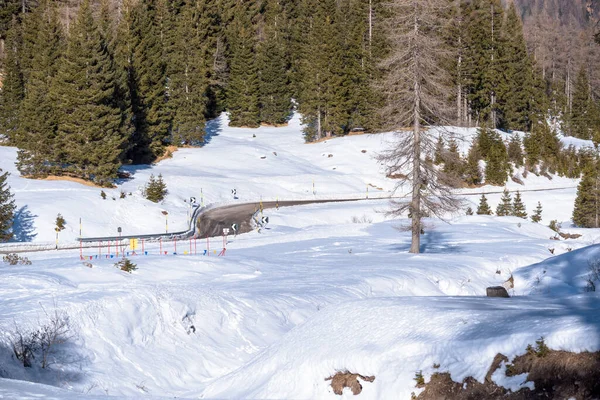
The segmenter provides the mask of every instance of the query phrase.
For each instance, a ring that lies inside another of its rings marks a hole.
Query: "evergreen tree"
[[[588,76],[588,72],[584,65],[582,66],[578,74],[576,79],[571,112],[569,116],[569,132],[572,136],[584,139],[591,139],[592,135],[591,130],[594,117],[594,107],[590,92],[590,86]]]
[[[561,147],[560,141],[555,131],[552,131],[545,119],[537,122],[533,123],[531,131],[524,139],[524,145],[526,156],[526,165],[531,171],[537,163],[541,161],[553,167],[557,165],[558,157]]]
[[[512,201],[511,196],[508,190],[505,187],[501,201],[498,205],[496,210],[496,214],[499,216],[508,216],[512,215],[513,211]]]
[[[183,5],[176,23],[177,30],[172,49],[169,65],[169,83],[170,89],[169,100],[174,111],[173,130],[174,143],[178,145],[184,144],[191,145],[202,145],[204,138],[204,130],[207,100],[206,95],[208,85],[207,72],[204,59],[199,58],[205,54],[201,51],[203,34],[199,26],[200,19],[197,0]]]
[[[500,56],[503,52],[504,41],[501,28],[504,18],[504,11],[500,0],[472,0],[464,13],[465,17],[465,29],[466,35],[465,73],[469,78],[467,90],[471,113],[475,119],[481,122],[489,121],[494,129],[497,125],[497,121],[499,85],[502,75],[502,66]]]
[[[481,171],[479,164],[481,157],[479,153],[478,147],[476,141],[470,147],[465,166],[464,179],[467,185],[475,186],[481,184],[483,179]]]
[[[260,121],[259,98],[259,80],[255,50],[256,44],[256,38],[246,5],[241,2],[236,6],[234,21],[231,26],[230,39],[230,50],[231,54],[229,79],[227,91],[227,105],[231,126],[239,126],[258,127]]]
[[[527,219],[527,213],[524,205],[522,201],[521,196],[519,191],[517,191],[514,198],[511,213],[510,215],[518,217],[525,219]]]
[[[0,39],[6,39],[8,35],[8,31],[12,28],[14,19],[21,10],[22,0],[0,0]]]
[[[288,74],[288,62],[285,43],[284,30],[285,15],[284,10],[279,1],[272,0],[267,3],[266,23],[264,39],[257,47],[257,63],[259,79],[259,97],[260,117],[261,121],[272,125],[285,123],[290,116],[291,106],[291,91]]]
[[[600,171],[597,159],[593,166],[586,168],[582,178],[578,186],[577,195],[574,206],[573,217],[574,224],[581,227],[592,228],[596,228],[600,227]]]
[[[485,176],[486,183],[500,186],[505,184],[508,179],[508,172],[509,168],[507,151],[501,137],[497,131],[493,130],[488,130],[488,137],[490,142],[489,147],[489,152],[485,158],[486,161]]]
[[[459,151],[458,145],[455,139],[451,138],[449,142],[449,146],[447,151],[443,155],[444,164],[443,171],[445,175],[445,180],[448,185],[454,187],[458,187],[465,168],[464,164],[460,156]]]
[[[488,204],[486,196],[482,193],[477,211],[477,215],[492,215],[492,211]]]
[[[436,143],[436,147],[435,148],[433,161],[435,165],[439,165],[443,163],[443,157],[445,150],[446,152],[445,145],[445,144],[442,136],[440,135]]]
[[[60,160],[68,165],[67,171],[77,176],[87,179],[92,179],[101,184],[107,184],[116,177],[126,139],[123,135],[122,127],[124,123],[119,100],[119,81],[115,66],[94,20],[89,0],[84,0],[79,10],[76,20],[71,28],[67,49],[61,63],[53,88],[61,113],[58,125],[57,134],[61,150]]]
[[[542,217],[542,206],[540,202],[539,201],[533,215],[531,216],[531,220],[536,223],[538,223],[541,221]]]
[[[22,43],[22,32],[20,24],[17,23],[16,17],[13,17],[11,27],[8,32],[5,44],[4,75],[0,92],[0,134],[6,135],[12,143],[19,125],[19,109],[24,96],[24,81],[21,63]]]
[[[9,173],[8,172],[2,173],[2,169],[0,169],[0,242],[8,241],[13,237],[12,228],[14,213],[16,209],[16,206],[11,193],[7,181]]]
[[[508,147],[508,157],[509,161],[513,163],[517,168],[523,166],[523,158],[524,158],[522,149],[521,144],[521,140],[518,134],[516,134],[511,137]]]
[[[17,160],[17,167],[23,175],[42,175],[52,172],[59,161],[62,150],[56,139],[56,131],[59,112],[54,98],[51,97],[51,84],[57,72],[60,56],[63,50],[63,42],[62,29],[56,8],[49,0],[44,0],[24,22],[27,35],[24,36],[23,70],[25,81],[25,95],[21,104],[19,118],[19,127],[14,138],[14,142],[19,148]]]
[[[502,112],[501,126],[508,129],[523,130],[528,130],[531,124],[530,120],[532,109],[531,99],[534,93],[532,75],[533,68],[528,57],[526,43],[523,34],[522,24],[518,15],[515,4],[511,2],[508,8],[504,24],[502,28],[503,44],[501,49],[500,60],[502,67],[503,78],[499,83],[498,88],[499,106]]]
[[[57,232],[59,232],[65,229],[66,225],[66,221],[63,216],[59,213],[56,218],[55,223],[55,228]]]
[[[134,10],[132,15],[133,23],[125,28],[132,28],[130,42],[133,46],[130,56],[132,60],[131,65],[133,76],[133,87],[131,91],[131,99],[135,128],[128,154],[128,158],[135,163],[147,163],[162,155],[166,146],[171,142],[172,111],[168,104],[168,81],[166,71],[166,62],[164,57],[160,23],[165,20],[161,16],[160,0],[141,0]]]
[[[157,179],[152,173],[145,187],[144,192],[144,197],[149,200],[156,203],[161,202],[165,198],[168,193],[168,191],[162,177],[162,174],[159,174]]]

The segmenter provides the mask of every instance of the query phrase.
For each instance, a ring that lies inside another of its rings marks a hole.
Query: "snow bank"
[[[316,314],[310,321],[286,334],[283,338],[240,369],[213,382],[202,394],[205,398],[338,398],[324,380],[339,370],[376,376],[374,383],[363,383],[362,399],[400,398],[408,399],[414,390],[414,374],[421,369],[426,378],[437,370],[432,367],[434,363],[440,364],[439,371],[448,371],[457,382],[470,375],[482,382],[495,355],[500,352],[511,358],[523,352],[527,346],[543,335],[551,348],[575,351],[594,351],[600,349],[598,326],[600,322],[600,306],[595,298],[579,297],[558,301],[520,298],[506,299],[471,298],[399,298],[355,301],[329,307]],[[571,304],[580,305],[576,313]]]

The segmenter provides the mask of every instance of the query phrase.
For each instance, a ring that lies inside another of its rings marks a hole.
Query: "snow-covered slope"
[[[116,189],[105,189],[107,200],[100,198],[101,189],[64,181],[41,181],[21,178],[15,167],[16,148],[0,147],[0,168],[11,173],[9,181],[17,201],[16,233],[19,241],[51,242],[55,240],[54,224],[57,214],[61,213],[67,221],[66,230],[60,233],[60,242],[72,241],[79,237],[81,220],[81,235],[88,237],[116,235],[119,226],[125,235],[183,230],[187,229],[190,209],[189,197],[214,205],[263,199],[364,198],[368,195],[372,198],[390,196],[396,182],[385,177],[382,168],[373,157],[393,141],[393,134],[360,135],[333,139],[313,144],[304,144],[299,117],[292,119],[288,126],[279,128],[264,127],[257,129],[230,128],[225,114],[209,124],[209,143],[203,148],[181,149],[168,159],[155,166],[133,166],[124,168],[132,173],[132,179],[119,184]],[[551,180],[529,174],[524,187],[509,180],[507,186],[512,190],[527,190],[569,188],[562,191],[546,192],[542,198],[539,193],[525,194],[524,200],[529,210],[533,210],[539,199],[545,207],[544,220],[570,221],[577,181],[558,177]],[[162,204],[154,204],[144,199],[140,192],[151,174],[163,174],[170,194]],[[467,148],[477,129],[450,128]],[[468,193],[496,192],[502,189],[495,186],[462,191]],[[491,195],[491,203],[494,207],[500,196]],[[467,198],[475,205],[478,200],[475,195]],[[231,189],[236,189],[238,200],[233,199]],[[120,199],[121,190],[128,195]]]
[[[551,347],[574,351],[599,349],[597,295],[583,292],[587,260],[597,254],[595,248],[576,250],[599,239],[598,230],[577,230],[585,235],[578,240],[550,241],[555,233],[545,226],[512,217],[456,216],[449,221],[427,220],[421,255],[408,254],[410,235],[396,228],[409,221],[386,219],[387,200],[371,198],[388,195],[396,182],[385,177],[373,157],[392,137],[386,134],[354,136],[308,145],[303,144],[298,119],[285,128],[231,129],[224,118],[213,122],[211,143],[201,149],[182,149],[156,166],[132,170],[134,177],[100,199],[100,190],[69,182],[25,180],[14,169],[15,149],[0,147],[0,167],[14,172],[10,179],[19,207],[27,207],[18,221],[27,240],[52,241],[54,220],[58,211],[66,217],[67,227],[60,240],[73,240],[79,233],[78,219],[82,216],[84,237],[115,233],[118,225],[128,233],[164,230],[163,210],[169,211],[169,230],[185,229],[190,195],[212,204],[274,199],[365,197],[368,184],[370,201],[319,204],[267,210],[269,228],[229,238],[226,257],[173,255],[159,256],[159,244],[147,244],[148,256],[130,257],[139,267],[131,275],[114,268],[115,259],[95,258],[96,250],[84,249],[90,267],[80,260],[78,251],[59,251],[24,254],[34,262],[29,266],[0,264],[0,377],[45,383],[68,389],[70,394],[212,398],[337,398],[324,379],[342,369],[377,377],[373,383],[366,383],[361,398],[409,398],[416,370],[429,375],[435,362],[458,378],[468,375],[481,378],[497,351],[514,356],[543,334]],[[73,337],[60,349],[63,356],[51,371],[23,368],[13,358],[9,342],[16,329],[37,329],[57,309],[69,316]],[[541,200],[545,221],[570,219],[577,181],[528,176],[525,187],[509,182],[511,188],[543,190],[522,193],[529,212]],[[0,398],[69,398],[58,389],[0,379]],[[155,205],[141,198],[139,189],[151,174],[162,173],[171,193],[163,204]],[[512,299],[484,299],[485,287],[504,283],[513,273],[515,282]],[[483,191],[495,207],[502,188],[484,187],[463,194],[474,205]],[[207,243],[177,243],[184,250],[193,244],[201,254]],[[239,200],[232,200],[231,188],[236,188]],[[133,195],[120,200],[120,189]]]

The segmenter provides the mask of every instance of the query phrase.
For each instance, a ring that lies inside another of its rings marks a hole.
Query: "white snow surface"
[[[447,222],[427,219],[421,255],[409,254],[410,233],[397,230],[407,219],[391,220],[382,212],[389,206],[386,199],[306,205],[265,211],[271,221],[267,229],[229,238],[226,257],[177,255],[159,256],[156,245],[147,245],[149,255],[130,258],[139,266],[131,275],[114,268],[115,259],[93,258],[89,269],[79,258],[78,250],[28,253],[32,266],[0,264],[0,379],[0,394],[0,398],[77,398],[83,396],[218,398],[354,398],[349,392],[337,397],[325,379],[341,370],[376,376],[374,383],[365,382],[359,399],[410,398],[416,372],[422,370],[426,380],[435,371],[448,371],[457,382],[469,375],[482,380],[497,352],[513,358],[542,335],[550,348],[572,351],[600,351],[600,305],[597,294],[583,292],[589,262],[600,258],[599,231],[569,227],[577,181],[530,176],[522,187],[510,181],[508,188],[521,190],[529,213],[540,200],[544,207],[544,223],[557,218],[568,231],[584,234],[577,240],[550,240],[556,234],[544,225],[512,217],[455,216]],[[236,188],[240,200],[366,197],[366,186],[371,183],[369,197],[389,195],[396,182],[386,178],[372,156],[391,140],[391,134],[352,136],[305,146],[297,118],[284,128],[228,129],[224,116],[210,126],[214,136],[204,148],[178,150],[171,159],[135,172],[133,179],[108,192],[108,200],[100,199],[100,190],[70,182],[25,180],[14,170],[15,149],[0,147],[0,167],[14,172],[10,179],[20,208],[26,207],[23,233],[28,241],[53,241],[56,213],[64,214],[68,225],[60,240],[76,240],[81,216],[85,236],[114,234],[118,225],[127,233],[158,233],[166,227],[161,210],[169,211],[169,229],[185,230],[188,206],[183,200],[204,193],[206,205],[232,204],[231,188]],[[22,330],[39,328],[56,309],[68,315],[74,336],[60,348],[61,356],[51,370],[25,369],[11,357],[10,340],[17,326]],[[158,206],[143,199],[139,190],[151,174],[163,174],[171,194]],[[503,284],[513,273],[515,285],[510,299],[485,299],[485,288]],[[503,188],[485,187],[463,193],[474,208],[483,191],[494,208]],[[508,379],[497,372],[494,379],[512,390],[533,386],[520,377]],[[182,242],[179,249],[197,245],[200,254],[206,242]],[[219,248],[222,240],[214,238],[210,248]],[[119,190],[134,194],[120,200]],[[94,257],[95,251],[84,249],[84,255]]]

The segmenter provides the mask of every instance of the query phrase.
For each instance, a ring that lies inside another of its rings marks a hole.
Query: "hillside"
[[[524,186],[509,182],[510,189],[521,189],[528,211],[540,200],[544,205],[543,225],[512,217],[476,216],[450,216],[448,223],[428,218],[420,255],[409,254],[410,234],[397,229],[409,220],[385,217],[388,200],[371,198],[388,196],[396,181],[385,177],[373,157],[393,138],[388,134],[351,136],[304,145],[299,120],[295,117],[288,127],[249,129],[227,127],[225,115],[211,123],[211,140],[204,149],[180,149],[169,159],[143,169],[131,169],[132,179],[107,192],[108,198],[102,201],[99,190],[71,182],[26,180],[15,174],[10,177],[20,207],[28,207],[31,241],[52,240],[55,214],[60,211],[68,222],[60,240],[73,240],[78,234],[78,217],[83,217],[84,234],[114,234],[116,225],[128,233],[164,229],[162,210],[168,210],[170,229],[185,228],[188,204],[183,201],[202,192],[206,205],[215,206],[260,199],[363,198],[356,202],[320,204],[265,210],[271,221],[264,230],[229,237],[225,257],[202,256],[207,244],[198,240],[196,256],[176,252],[171,246],[155,243],[146,243],[147,255],[130,256],[139,269],[130,274],[114,268],[115,250],[96,259],[96,249],[83,249],[84,263],[77,250],[25,253],[33,265],[0,265],[0,377],[59,386],[69,392],[16,381],[0,381],[0,394],[8,397],[89,395],[128,398],[155,396],[186,398],[337,398],[325,378],[344,369],[377,377],[373,383],[365,383],[360,399],[411,398],[415,372],[421,370],[428,381],[435,363],[459,381],[468,375],[481,380],[498,351],[510,357],[524,353],[526,346],[544,335],[550,348],[571,351],[600,351],[600,342],[589,339],[600,323],[595,293],[584,293],[587,261],[597,257],[597,248],[584,248],[600,239],[599,230],[570,228],[569,223],[577,180],[528,176]],[[56,310],[69,318],[70,339],[56,350],[51,368],[24,368],[12,357],[10,338],[45,324]],[[170,192],[162,205],[144,200],[138,191],[150,174],[163,174]],[[513,299],[482,299],[486,287],[503,283],[514,275]],[[498,202],[501,188],[486,186],[461,193],[474,207],[481,192],[487,192],[492,207]],[[544,225],[551,219],[563,220],[566,231],[584,234],[580,239],[551,240],[555,233]],[[14,148],[1,148],[0,167],[10,169]],[[532,384],[503,379],[501,369],[496,382],[516,390]],[[475,130],[455,127],[466,147]],[[221,238],[215,238],[211,248],[220,247]],[[120,190],[133,193],[120,200]],[[232,187],[240,199],[233,200]]]

